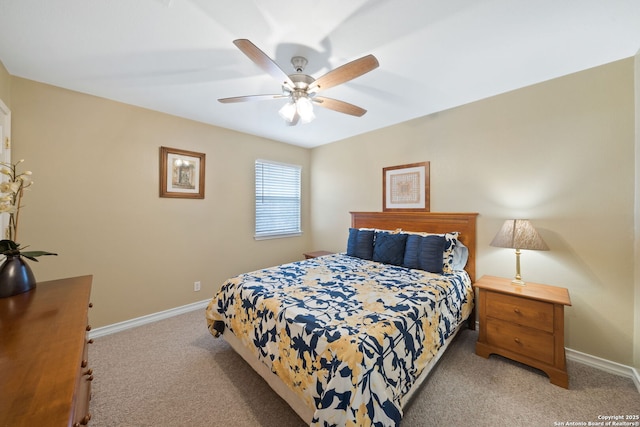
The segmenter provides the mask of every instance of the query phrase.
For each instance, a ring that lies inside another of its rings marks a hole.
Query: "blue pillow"
[[[350,228],[347,246],[347,255],[364,259],[372,260],[373,256],[374,232],[373,230],[363,230],[354,228]]]
[[[422,236],[411,234],[407,235],[404,258],[402,266],[408,268],[417,269],[418,267],[418,253],[422,237]]]
[[[373,254],[373,261],[395,265],[402,265],[404,259],[405,247],[407,236],[406,234],[394,234],[386,232],[377,232],[375,234]]]
[[[446,241],[445,236],[430,235],[426,236],[414,235],[408,235],[406,242],[404,259],[402,265],[407,268],[419,269],[434,273],[443,274],[443,254]]]
[[[421,243],[418,255],[418,265],[420,269],[433,273],[442,274],[443,272],[443,254],[447,243],[446,241],[446,237],[442,236],[425,236]]]

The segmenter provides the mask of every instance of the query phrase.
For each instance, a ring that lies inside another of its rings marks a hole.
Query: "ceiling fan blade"
[[[313,102],[318,105],[323,107],[329,109],[342,113],[347,114],[354,116],[361,117],[368,111],[362,108],[346,102],[330,98],[316,96],[313,98]]]
[[[271,99],[287,98],[287,95],[277,94],[267,94],[263,95],[254,95],[234,97],[224,98],[218,99],[219,102],[224,103],[232,103],[252,101],[270,100]]]
[[[293,81],[289,77],[273,60],[250,41],[247,39],[237,39],[232,42],[248,57],[264,71],[269,74],[283,85],[287,86],[293,89],[294,85]]]
[[[370,54],[368,55],[343,65],[327,73],[319,78],[309,85],[309,92],[316,92],[327,89],[351,80],[371,71],[379,66],[379,63],[375,56]]]

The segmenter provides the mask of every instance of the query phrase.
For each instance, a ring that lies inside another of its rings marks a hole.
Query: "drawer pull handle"
[[[88,360],[82,360],[81,365],[82,368],[85,368],[88,364]]]
[[[90,339],[86,342],[89,344],[93,344],[94,342],[94,340],[92,339]]]
[[[86,331],[91,331],[91,329],[92,329],[90,325],[87,325],[86,327]]]
[[[93,375],[89,375],[91,376],[87,377],[87,381],[91,382],[91,380],[92,382],[94,378]]]
[[[515,337],[514,340],[516,343],[520,344],[520,339],[517,337]]]
[[[88,369],[87,371],[82,374],[84,375],[92,375],[93,372],[92,369]]]
[[[520,309],[517,307],[515,307],[513,311],[518,314],[520,314]]]

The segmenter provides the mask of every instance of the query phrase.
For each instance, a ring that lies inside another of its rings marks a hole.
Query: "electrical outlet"
[[[194,281],[194,291],[200,291],[201,287],[201,283],[200,281],[196,281],[195,283]]]

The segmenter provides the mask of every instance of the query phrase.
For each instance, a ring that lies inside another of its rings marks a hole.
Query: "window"
[[[256,213],[255,234],[255,239],[261,239],[292,236],[301,234],[300,224],[301,182],[301,167],[297,166],[256,159],[255,166],[255,209]]]

